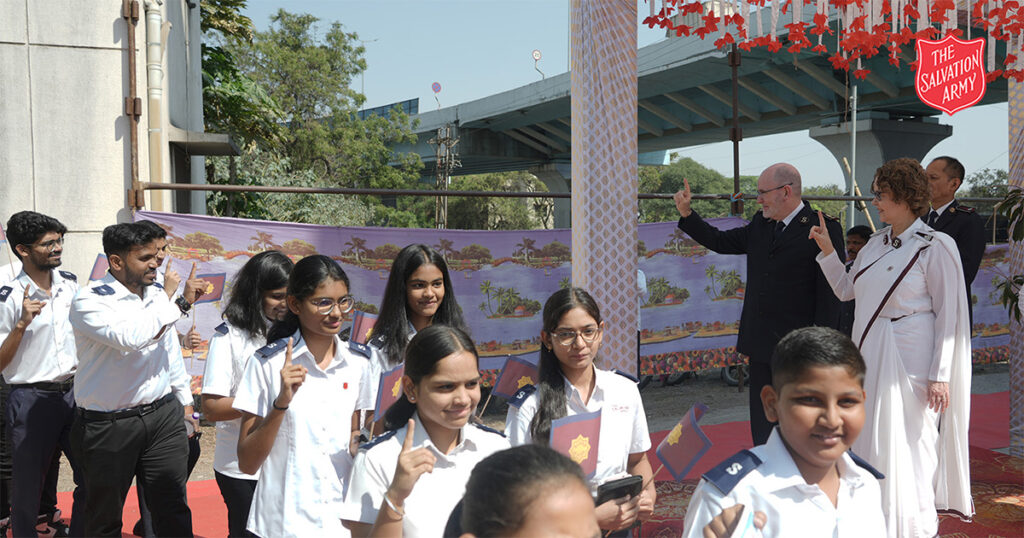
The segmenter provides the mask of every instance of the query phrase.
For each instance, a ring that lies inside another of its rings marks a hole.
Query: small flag
[[[373,314],[357,310],[354,312],[349,345],[350,349],[367,357],[371,355],[370,349],[367,343],[370,338],[378,316]]]
[[[712,444],[710,440],[697,424],[708,408],[698,401],[661,442],[656,449],[656,455],[673,476],[676,481],[681,481],[700,459],[711,448]]]
[[[402,394],[402,387],[401,382],[404,375],[404,362],[382,373],[379,380],[375,409],[374,420],[378,421],[382,420],[387,410],[399,399]]]
[[[536,385],[538,377],[538,366],[522,358],[509,356],[506,361],[498,377],[492,390],[492,394],[499,396],[507,400],[513,398],[517,391],[527,385]]]
[[[208,283],[205,292],[195,304],[219,301],[222,298],[226,281],[226,273],[217,273],[215,274],[197,275],[196,278],[204,280]]]
[[[551,427],[550,447],[567,456],[580,465],[584,473],[588,478],[592,478],[596,471],[598,448],[600,437],[601,409],[595,412],[576,415],[552,420]]]
[[[107,274],[109,267],[107,256],[104,254],[98,254],[89,276],[89,281],[94,281],[102,279]]]

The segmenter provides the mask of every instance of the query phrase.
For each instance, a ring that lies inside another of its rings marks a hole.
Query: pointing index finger
[[[29,287],[27,284],[24,288],[24,297],[25,299],[29,298],[30,292]]]
[[[188,278],[189,280],[193,280],[195,278],[196,274],[197,266],[195,262],[192,263],[191,271]]]
[[[173,259],[174,258],[168,257],[167,260],[164,273],[166,275],[170,273],[171,271],[171,267]]]
[[[823,216],[822,210],[818,210],[819,222],[821,227],[825,229],[825,222]]]
[[[690,191],[690,187],[686,178],[683,178],[684,186],[684,192],[689,193]]]
[[[285,365],[292,365],[293,342],[293,338],[289,338],[286,346]]]
[[[413,440],[415,428],[415,424],[414,420],[410,418],[407,423],[407,430],[405,439],[403,445],[402,452],[407,452],[412,450],[413,444]]]

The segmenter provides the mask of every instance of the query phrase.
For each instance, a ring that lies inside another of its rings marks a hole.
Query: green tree
[[[847,229],[848,216],[846,215],[848,203],[846,202],[834,200],[817,200],[809,202],[813,209],[820,210],[826,214],[839,219],[843,230]],[[834,184],[822,186],[805,186],[802,190],[802,196],[842,196],[846,195],[842,187]]]
[[[449,199],[448,214],[448,229],[523,230],[549,228],[553,225],[553,203],[551,199],[501,198],[496,197],[478,198],[453,197]],[[514,171],[488,174],[470,175],[452,178],[451,190],[547,192],[547,186],[530,173],[523,171]]]
[[[639,192],[644,193],[673,193],[683,188],[683,178],[687,180],[693,194],[728,194],[733,192],[733,180],[711,169],[705,167],[690,158],[675,159],[666,167],[641,167],[639,171]],[[670,199],[660,200],[640,200],[641,222],[663,222],[677,220],[679,216],[673,201]],[[692,207],[703,217],[708,218],[729,216],[730,204],[727,200],[693,200]],[[751,194],[756,192],[756,176],[740,176],[741,192]],[[744,203],[743,218],[750,219],[759,208],[752,200]]]
[[[987,168],[969,175],[965,182],[958,191],[958,197],[971,198],[1004,198],[1008,192],[1008,175],[1006,170]],[[979,213],[988,215],[992,213],[994,208],[994,202],[970,202],[966,204],[976,208]]]

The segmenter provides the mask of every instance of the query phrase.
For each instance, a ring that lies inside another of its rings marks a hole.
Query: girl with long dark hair
[[[234,397],[246,363],[256,350],[266,345],[266,337],[270,324],[283,318],[288,309],[285,300],[289,275],[295,264],[281,252],[272,250],[259,253],[248,261],[234,277],[227,305],[222,315],[225,321],[217,327],[210,341],[203,378],[202,395],[202,409],[207,421],[216,422],[216,446],[213,465],[218,486],[228,510],[229,537],[248,536],[245,527],[259,473],[245,474],[238,467],[237,450],[241,413],[233,408]]]
[[[241,412],[241,426],[237,448],[240,471],[247,473],[261,472],[249,515],[247,529],[260,536],[307,536],[312,535],[349,536],[339,517],[344,492],[348,484],[354,450],[359,437],[359,384],[366,366],[366,360],[352,353],[338,335],[342,327],[344,314],[352,309],[355,300],[349,293],[349,279],[337,263],[328,257],[316,255],[304,258],[296,264],[289,279],[286,299],[288,311],[282,320],[274,323],[268,334],[268,345],[256,351],[246,366],[234,400],[234,408]]]
[[[381,373],[401,363],[406,345],[416,333],[435,323],[448,325],[469,333],[455,297],[446,261],[440,254],[428,246],[414,243],[402,249],[396,257],[391,267],[378,318],[369,345],[371,353],[366,379],[362,386],[364,400],[369,401],[371,411],[376,400],[379,378]]]
[[[543,312],[542,344],[536,390],[525,399],[518,409],[510,405],[506,423],[506,432],[513,446],[534,442],[545,446],[549,443],[552,420],[578,414],[602,410],[596,473],[589,483],[593,491],[603,482],[631,475],[641,475],[647,485],[640,496],[607,501],[596,508],[600,528],[607,530],[627,529],[638,519],[645,520],[652,514],[656,496],[652,479],[652,470],[645,454],[651,445],[642,402],[635,381],[617,373],[595,368],[602,339],[604,326],[597,303],[584,289],[573,287],[557,291],[546,302]]]
[[[347,493],[343,517],[356,536],[441,536],[450,513],[462,496],[467,480],[476,463],[492,453],[509,447],[509,443],[500,433],[469,422],[480,399],[480,377],[477,352],[471,339],[461,329],[435,324],[418,332],[408,345],[405,354],[405,374],[401,381],[403,395],[387,412],[384,421],[387,432],[361,447],[353,465],[352,480]]]

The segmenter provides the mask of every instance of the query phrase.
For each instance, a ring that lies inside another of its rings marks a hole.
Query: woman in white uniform
[[[396,257],[391,267],[380,310],[369,345],[371,356],[366,380],[362,385],[363,399],[371,404],[367,411],[372,411],[377,398],[377,390],[381,373],[401,363],[406,345],[417,332],[434,323],[445,324],[469,332],[455,297],[447,265],[443,256],[428,246],[420,244],[411,244],[402,249]],[[382,425],[378,425],[376,432],[380,434]]]
[[[405,355],[405,374],[401,381],[402,397],[388,410],[384,421],[387,432],[361,447],[354,463],[351,485],[346,495],[344,517],[354,536],[395,537],[441,537],[452,510],[462,497],[466,483],[475,465],[490,454],[509,447],[507,440],[500,433],[470,422],[480,398],[478,358],[474,344],[465,332],[453,327],[435,324],[419,332],[408,344]]]
[[[339,336],[344,314],[352,309],[355,301],[350,294],[348,277],[336,262],[326,256],[315,255],[304,258],[295,265],[289,279],[286,317],[273,325],[268,335],[269,344],[257,351],[247,364],[235,396],[234,407],[242,413],[238,447],[239,469],[246,473],[261,472],[250,511],[247,529],[259,536],[350,536],[341,522],[341,507],[349,481],[353,453],[358,439],[359,384],[366,367],[365,359],[352,353]]]
[[[880,483],[889,536],[935,536],[938,530],[937,509],[968,518],[974,513],[970,489],[967,433],[969,418],[971,364],[970,331],[962,266],[955,243],[948,235],[935,231],[918,218],[929,210],[930,191],[927,177],[917,160],[896,158],[877,169],[871,191],[881,220],[890,226],[872,235],[847,272],[833,249],[823,222],[809,233],[822,249],[817,261],[840,301],[856,299],[853,334],[867,365],[866,390],[866,424],[853,450],[887,477]]]
[[[294,265],[288,257],[279,251],[266,251],[258,254],[248,261],[234,277],[228,304],[222,315],[226,321],[217,327],[210,341],[203,378],[202,395],[202,407],[205,418],[216,423],[216,446],[213,465],[217,483],[228,511],[229,536],[234,537],[249,535],[245,529],[252,498],[257,484],[258,474],[245,474],[238,469],[237,448],[241,413],[233,408],[234,397],[246,363],[256,350],[266,345],[266,335],[271,323],[282,319],[288,310],[285,300],[289,275]]]
[[[656,497],[651,467],[645,453],[651,446],[643,405],[635,381],[617,373],[596,368],[604,325],[596,302],[585,290],[573,287],[557,291],[546,302],[543,312],[543,324],[537,388],[518,408],[510,405],[506,422],[506,433],[514,446],[534,442],[548,445],[553,419],[602,410],[596,472],[589,484],[594,492],[601,483],[631,475],[642,476],[646,486],[638,497],[608,501],[597,507],[598,522],[602,529],[611,531],[627,529],[638,519],[645,520],[652,515]]]

